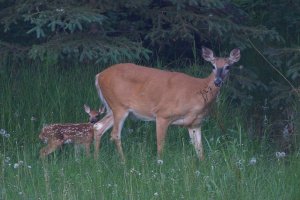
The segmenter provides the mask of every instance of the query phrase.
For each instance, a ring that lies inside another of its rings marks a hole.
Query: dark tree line
[[[247,2],[195,0],[163,0],[116,1],[72,0],[61,1],[51,0],[1,0],[1,55],[11,52],[18,52],[18,56],[25,55],[32,59],[52,59],[57,62],[62,58],[75,58],[79,61],[88,60],[99,62],[117,62],[124,59],[141,59],[148,58],[150,53],[154,51],[163,51],[168,59],[173,59],[174,54],[183,52],[183,48],[191,49],[193,42],[196,42],[197,47],[203,44],[214,46],[226,45],[237,46],[243,49],[249,47],[248,38],[255,39],[262,41],[283,40],[278,32],[261,24],[255,24],[246,9],[248,8]],[[168,48],[176,46],[172,50],[178,52],[168,53]]]

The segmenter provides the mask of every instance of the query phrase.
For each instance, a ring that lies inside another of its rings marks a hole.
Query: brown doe
[[[44,147],[40,150],[40,157],[43,158],[53,152],[64,144],[71,143],[77,144],[81,144],[85,146],[86,154],[88,156],[90,156],[90,146],[94,139],[94,129],[93,127],[96,122],[100,120],[100,115],[104,113],[104,108],[99,109],[99,111],[91,110],[89,106],[84,105],[85,112],[89,115],[89,123],[78,123],[58,124],[54,124],[48,125],[44,127],[38,137],[48,145]]]
[[[109,128],[113,127],[111,135],[111,139],[115,144],[118,152],[122,160],[125,161],[121,143],[121,130],[124,122],[128,115],[132,114],[143,120],[152,121],[156,121],[157,150],[158,158],[158,163],[162,162],[161,155],[167,131],[169,125],[180,125],[186,127],[197,154],[200,160],[204,159],[201,134],[201,124],[203,119],[209,111],[209,107],[215,100],[219,92],[221,86],[228,74],[230,66],[240,59],[240,49],[233,49],[228,58],[216,57],[211,49],[202,47],[202,57],[207,61],[211,63],[213,67],[212,72],[207,78],[195,78],[182,73],[165,71],[160,70],[128,63],[114,65],[97,74],[95,84],[100,98],[107,110],[106,116],[100,121],[95,124],[95,128],[98,130],[95,135],[95,157],[98,156],[100,141],[102,136]]]

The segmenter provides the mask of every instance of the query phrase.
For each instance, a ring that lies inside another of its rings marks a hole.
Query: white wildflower
[[[128,129],[128,133],[133,133],[135,131],[132,129]]]
[[[26,166],[30,169],[32,168],[30,165]]]
[[[140,176],[141,174],[141,173],[133,168],[131,170],[130,168],[130,173],[134,173]]]
[[[20,115],[19,111],[16,111],[14,114],[14,115],[17,119]]]
[[[257,161],[255,157],[252,157],[249,162],[250,165],[255,165]]]
[[[0,135],[4,135],[6,132],[4,129],[0,129]]]
[[[236,163],[237,167],[240,169],[244,168],[243,167],[244,161],[242,160],[238,160]]]
[[[1,135],[6,138],[9,138],[10,136],[10,134],[4,129],[0,129],[0,135]]]
[[[151,172],[153,173],[152,178],[154,178],[154,180],[157,176],[157,173],[152,170]]]
[[[14,169],[16,169],[22,166],[23,164],[24,166],[24,161],[21,160],[19,161],[13,165]]]
[[[163,160],[157,160],[157,164],[160,165],[162,165],[163,164]]]
[[[277,159],[281,159],[285,157],[286,157],[286,153],[284,152],[276,152],[275,154]]]
[[[204,176],[203,178],[205,182],[208,182],[210,178],[209,176]]]
[[[64,12],[64,9],[62,8],[57,8],[56,11],[59,12]]]
[[[15,163],[13,167],[15,168],[13,169],[17,169],[19,167],[19,163]]]
[[[10,163],[10,157],[6,157],[4,161],[6,163]]]
[[[157,191],[156,193],[155,191],[154,196],[158,196],[159,195]]]
[[[198,178],[200,175],[200,171],[198,170],[197,169],[195,173]]]

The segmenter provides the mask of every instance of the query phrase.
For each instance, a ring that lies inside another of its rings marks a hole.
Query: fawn
[[[94,129],[93,127],[96,122],[100,120],[100,115],[105,112],[105,108],[100,108],[99,111],[91,110],[88,105],[84,105],[85,112],[89,115],[89,123],[79,123],[57,124],[51,124],[44,127],[38,137],[48,145],[40,150],[40,158],[44,158],[48,155],[53,152],[64,144],[71,143],[78,144],[82,144],[85,146],[86,154],[89,158],[90,154],[90,145],[92,144],[94,137]]]

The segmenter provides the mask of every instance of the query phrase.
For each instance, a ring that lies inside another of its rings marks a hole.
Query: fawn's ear
[[[89,114],[90,112],[90,107],[88,105],[84,104],[84,106],[85,112]]]
[[[230,53],[230,57],[229,58],[230,64],[232,64],[239,61],[241,56],[240,55],[240,49],[237,48],[233,49]]]
[[[99,113],[101,114],[105,113],[106,109],[105,106],[103,106],[99,108]]]
[[[211,62],[215,60],[214,54],[212,50],[208,48],[204,47],[202,47],[202,55],[203,59],[209,62]]]

